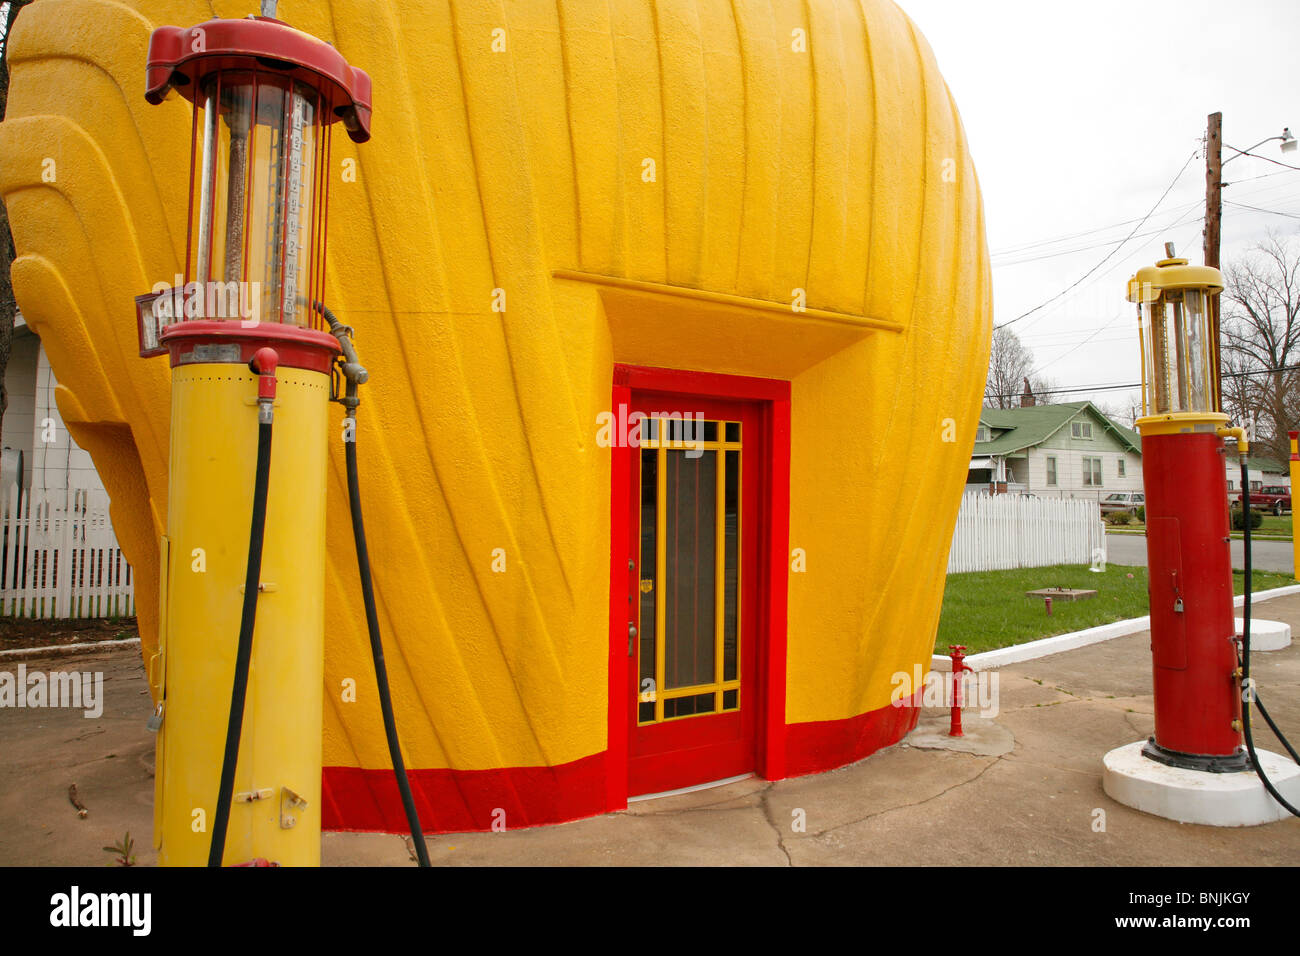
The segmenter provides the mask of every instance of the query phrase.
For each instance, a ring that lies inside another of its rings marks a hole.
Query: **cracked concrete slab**
[[[689,793],[646,800],[630,801],[626,812],[630,815],[649,815],[698,809],[731,809],[748,806],[758,806],[762,793],[770,786],[769,782],[756,776],[743,780]]]
[[[845,768],[773,783],[755,777],[714,788],[631,804],[626,811],[565,824],[493,833],[438,834],[428,838],[434,865],[1014,865],[1293,865],[1300,856],[1300,819],[1238,830],[1181,825],[1111,802],[1100,786],[1103,754],[1152,733],[1149,635],[1145,632],[1001,668],[999,710],[992,723],[1015,738],[1011,750],[994,757],[896,744]],[[0,816],[0,864],[100,865],[108,860],[101,849],[130,829],[142,863],[151,863],[152,737],[144,728],[150,705],[137,649],[128,649],[46,666],[106,671],[105,717],[91,722],[63,711],[0,711]],[[1262,697],[1280,726],[1300,739],[1300,643],[1252,661]],[[407,839],[395,834],[326,833],[321,854],[325,865],[413,865]],[[1300,594],[1266,601],[1267,616],[1300,626]],[[78,820],[65,792],[73,780],[91,811],[88,820]],[[1279,753],[1283,748],[1261,723],[1256,744]],[[979,711],[968,707],[963,722],[972,727]],[[946,723],[946,714],[934,710],[924,716]]]
[[[766,797],[774,818],[783,824],[787,841],[839,828],[870,816],[890,812],[931,800],[953,786],[967,781],[978,772],[964,755],[938,752],[925,752],[900,745],[880,752],[858,763],[821,774],[781,781],[774,784]],[[801,833],[793,828],[802,813],[805,830]]]
[[[968,716],[963,713],[962,736],[950,736],[951,716],[923,716],[914,730],[903,741],[913,748],[933,750],[947,750],[985,756],[1000,756],[1011,751],[1014,746],[1014,737],[1010,730],[993,720],[974,716]]]
[[[564,824],[492,833],[446,834],[428,837],[431,861],[438,866],[771,866],[786,865],[787,859],[760,807],[725,809],[699,807],[651,815],[613,814]],[[327,833],[322,836],[322,855],[325,865],[410,865],[409,856],[402,839],[394,835]]]

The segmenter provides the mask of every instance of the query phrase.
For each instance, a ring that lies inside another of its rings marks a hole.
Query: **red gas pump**
[[[1300,787],[1300,771],[1243,738],[1243,689],[1250,657],[1240,654],[1235,630],[1226,467],[1230,441],[1234,459],[1246,459],[1246,435],[1221,413],[1215,372],[1217,344],[1208,321],[1213,297],[1222,291],[1224,281],[1218,269],[1190,265],[1167,244],[1165,260],[1139,270],[1129,282],[1127,298],[1139,307],[1144,416],[1135,423],[1141,435],[1146,514],[1155,733],[1147,741],[1123,746],[1105,754],[1103,787],[1112,798],[1138,809],[1184,822],[1231,826],[1271,822],[1286,814],[1286,805],[1272,799],[1280,791],[1265,781],[1264,770],[1290,793]]]
[[[1224,437],[1245,441],[1240,429],[1228,429],[1228,416],[1219,412],[1213,377],[1213,349],[1208,322],[1208,299],[1222,290],[1222,275],[1214,268],[1188,265],[1186,259],[1175,258],[1170,244],[1167,258],[1140,270],[1130,283],[1128,298],[1139,305],[1144,367],[1144,416],[1136,424],[1142,439],[1156,730],[1143,751],[1147,757],[1169,765],[1218,773],[1250,769],[1241,731],[1241,703],[1236,684],[1236,655]]]

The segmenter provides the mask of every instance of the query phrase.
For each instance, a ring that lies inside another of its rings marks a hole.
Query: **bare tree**
[[[1254,372],[1251,361],[1243,354],[1225,347],[1221,359],[1222,381],[1222,409],[1231,419],[1234,424],[1251,426],[1260,419],[1263,393],[1259,380],[1260,376]]]
[[[1093,402],[1099,411],[1112,421],[1131,429],[1135,427],[1135,423],[1140,414],[1140,401],[1131,396],[1102,402]]]
[[[1224,369],[1242,373],[1224,381],[1224,401],[1247,422],[1258,421],[1255,443],[1269,456],[1284,461],[1290,457],[1287,430],[1300,423],[1300,375],[1293,367],[1300,358],[1300,242],[1271,233],[1269,239],[1257,245],[1249,254],[1225,267],[1225,289],[1221,297]]]
[[[1050,404],[1055,400],[1050,393],[1052,381],[1033,373],[1033,354],[1021,342],[1014,332],[1004,327],[994,330],[984,400],[986,406],[1001,408],[1014,408],[1023,405],[1026,392],[1033,396],[1032,404]]]

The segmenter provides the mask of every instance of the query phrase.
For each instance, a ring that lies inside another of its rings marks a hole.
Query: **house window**
[[[1071,422],[1071,433],[1073,438],[1092,440],[1092,422]]]
[[[976,442],[979,443],[988,442],[990,439],[990,429],[986,426],[981,424],[977,427],[976,438]]]
[[[1118,472],[1117,470],[1118,477],[1122,478],[1125,477],[1125,462],[1122,458],[1118,460]]]
[[[1230,492],[1234,490],[1234,482],[1231,480],[1227,480],[1227,487]]]
[[[1097,457],[1085,457],[1082,459],[1083,465],[1083,485],[1099,487],[1102,486],[1102,474],[1101,465],[1102,459]]]
[[[1055,456],[1048,456],[1046,460],[1047,476],[1047,485],[1052,486],[1057,486],[1057,460]]]

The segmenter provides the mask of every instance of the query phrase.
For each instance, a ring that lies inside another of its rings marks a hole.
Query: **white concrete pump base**
[[[1219,774],[1167,766],[1142,756],[1144,740],[1111,750],[1103,759],[1103,788],[1107,795],[1119,802],[1144,812],[1180,822],[1214,826],[1235,827],[1260,825],[1288,818],[1291,814],[1267,792],[1255,772],[1223,773]],[[1267,751],[1256,750],[1264,770],[1275,788],[1291,805],[1300,806],[1300,767],[1288,758]]]
[[[1281,622],[1251,618],[1251,651],[1270,651],[1283,649],[1291,645],[1291,625]],[[1241,637],[1243,633],[1243,618],[1235,618],[1236,636]]]

